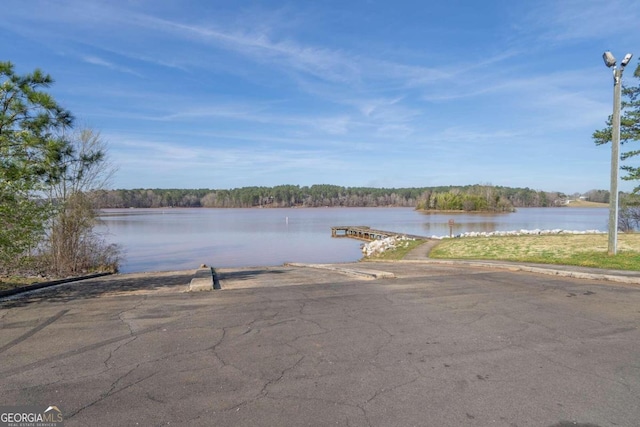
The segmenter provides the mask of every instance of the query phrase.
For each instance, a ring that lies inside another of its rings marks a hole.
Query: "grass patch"
[[[640,270],[640,234],[632,233],[618,234],[618,250],[616,255],[608,256],[608,236],[604,234],[576,235],[524,236],[487,237],[451,239],[444,240],[430,251],[429,257],[437,259],[475,259],[513,261],[552,264],[572,265],[608,269],[631,270]]]
[[[594,202],[582,200],[572,200],[565,206],[570,207],[578,207],[582,208],[584,207],[605,208],[609,206],[609,204],[607,203]]]
[[[408,252],[426,242],[423,240],[405,240],[400,242],[396,248],[388,250],[379,254],[363,258],[363,261],[389,261],[400,260],[404,258]]]

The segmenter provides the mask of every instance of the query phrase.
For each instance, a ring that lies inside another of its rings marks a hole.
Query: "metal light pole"
[[[603,54],[603,59],[607,67],[613,68],[614,88],[613,110],[612,121],[612,136],[610,198],[608,230],[608,255],[615,255],[617,252],[618,216],[618,185],[620,133],[621,88],[622,76],[624,69],[631,59],[632,54],[627,54],[622,61],[619,70],[616,66],[616,60],[612,53],[608,51]]]

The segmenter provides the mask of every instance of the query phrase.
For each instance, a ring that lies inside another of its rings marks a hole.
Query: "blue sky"
[[[395,187],[489,184],[571,193],[609,188],[610,147],[596,147],[590,136],[603,125],[612,108],[612,76],[600,57],[608,49],[620,60],[628,51],[635,54],[624,81],[637,84],[632,75],[640,56],[640,3],[636,0],[555,0],[341,1],[69,0],[4,0],[0,31],[2,59],[12,61],[21,74],[39,67],[57,80],[51,91],[59,102],[74,113],[78,123],[97,129],[109,145],[111,159],[119,167],[112,188],[232,188],[256,185],[272,186],[281,184]],[[622,181],[620,189],[631,190],[636,184]]]

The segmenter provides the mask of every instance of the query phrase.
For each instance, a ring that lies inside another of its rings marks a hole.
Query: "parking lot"
[[[338,270],[291,266],[220,269],[222,291],[185,293],[192,271],[109,276],[50,288],[0,302],[0,405],[56,405],[64,414],[66,426],[180,425],[199,426],[327,426],[637,426],[640,419],[640,286],[464,265],[425,263],[359,263],[338,265]],[[348,273],[348,269],[390,273],[386,278],[369,278]]]

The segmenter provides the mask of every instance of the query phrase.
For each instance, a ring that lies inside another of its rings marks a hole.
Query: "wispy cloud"
[[[98,66],[107,68],[113,70],[130,74],[140,77],[142,77],[141,74],[127,67],[118,65],[108,61],[104,59],[94,55],[87,55],[82,57],[82,60],[87,63]]]
[[[537,29],[543,30],[540,37],[544,40],[549,40],[557,42],[571,41],[605,37],[624,34],[635,30],[640,20],[640,4],[635,0],[568,0],[560,1],[548,0],[543,2],[538,2],[527,18],[527,23]]]
[[[254,147],[218,148],[214,146],[187,146],[183,144],[158,140],[135,139],[125,135],[107,135],[106,137],[117,142],[112,145],[118,150],[114,154],[115,160],[120,166],[121,174],[137,176],[141,186],[152,186],[152,182],[162,180],[186,187],[190,186],[189,180],[195,179],[199,182],[209,182],[213,188],[220,176],[241,176],[243,172],[273,180],[271,185],[278,183],[291,183],[285,176],[293,170],[306,171],[310,174],[336,173],[350,166],[349,161],[330,149],[325,150],[315,149],[277,149],[273,147]],[[158,171],[162,171],[159,177]]]
[[[268,62],[272,65],[279,67],[286,66],[327,80],[343,82],[356,79],[360,71],[360,67],[346,55],[339,51],[317,46],[306,46],[284,38],[277,40],[267,33],[245,28],[227,28],[211,25],[207,27],[203,26],[164,19],[149,15],[136,14],[130,17],[130,23],[157,31],[170,33],[180,38],[194,40],[228,50],[260,62]]]
[[[480,7],[427,2],[419,8],[373,2],[364,10],[348,1],[330,8],[325,3],[274,2],[264,7],[253,3],[192,1],[187,8],[182,2],[82,0],[6,0],[0,34],[8,54],[30,67],[39,66],[56,76],[55,97],[79,116],[90,119],[108,139],[117,162],[121,163],[122,186],[159,185],[154,180],[185,185],[248,185],[267,182],[336,182],[349,185],[367,182],[428,184],[424,179],[488,182],[503,169],[512,175],[522,172],[522,183],[530,176],[551,176],[549,164],[560,170],[557,153],[576,157],[572,164],[595,162],[600,154],[587,149],[591,132],[602,125],[611,111],[610,74],[600,63],[599,52],[612,42],[638,41],[639,5],[636,0],[579,0],[527,2],[488,1]],[[127,177],[136,177],[135,183],[126,183]]]

